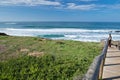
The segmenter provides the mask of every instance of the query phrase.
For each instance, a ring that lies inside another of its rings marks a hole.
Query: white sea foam
[[[14,24],[18,24],[13,22],[12,22],[8,22],[4,24],[12,24],[10,25]]]
[[[35,31],[44,32],[104,32],[117,31],[115,29],[113,30],[109,29],[111,30],[106,29],[108,30],[90,30],[84,29],[80,29],[68,28],[70,29],[66,28],[60,28],[46,29],[20,29],[10,28],[6,28],[6,30],[17,31],[33,31],[37,32]]]
[[[110,31],[113,31],[113,34],[112,35],[113,39],[118,40],[120,40],[120,35],[115,33],[116,30],[115,29],[113,30],[112,29],[106,30],[94,30],[80,29],[68,28],[70,29],[66,28],[62,28],[46,29],[24,29],[8,28],[0,28],[0,32],[2,32],[6,33],[10,35],[19,36],[35,36],[50,35],[64,35],[64,37],[49,37],[52,39],[62,39],[69,40],[84,41],[94,42],[98,42],[102,39],[106,39],[107,38]]]

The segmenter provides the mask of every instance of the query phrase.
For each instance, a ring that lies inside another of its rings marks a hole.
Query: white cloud
[[[90,10],[95,8],[97,6],[94,4],[82,5],[77,5],[74,3],[68,3],[67,6],[68,4],[67,9],[71,9],[82,10]]]
[[[27,5],[31,6],[42,5],[48,5],[57,6],[61,5],[61,3],[56,1],[52,1],[44,0],[0,0],[0,5]]]
[[[15,6],[13,5],[18,6],[32,6],[45,5],[49,5],[53,6],[58,9],[65,9],[80,10],[93,10],[108,9],[120,9],[120,4],[112,4],[114,5],[106,4],[81,4],[69,3],[61,4],[64,3],[60,1],[62,0],[56,0],[52,1],[48,0],[0,0],[0,5],[6,6],[10,6],[8,5]],[[92,1],[99,1],[97,0],[76,0],[79,1],[89,2]]]

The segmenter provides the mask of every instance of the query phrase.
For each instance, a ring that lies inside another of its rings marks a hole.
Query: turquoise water
[[[98,42],[102,39],[106,39],[107,38],[109,33],[112,31],[112,34],[113,40],[120,40],[120,23],[118,22],[0,22],[0,32],[2,32],[6,33],[10,35],[17,36],[34,36],[47,38],[54,39],[61,39],[70,40],[83,41]]]

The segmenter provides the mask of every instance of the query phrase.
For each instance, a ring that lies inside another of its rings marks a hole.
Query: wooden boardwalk
[[[103,80],[120,80],[120,50],[119,50],[114,46],[110,47],[112,48],[108,48],[107,55],[106,54],[105,64],[103,68],[103,78],[102,76]]]

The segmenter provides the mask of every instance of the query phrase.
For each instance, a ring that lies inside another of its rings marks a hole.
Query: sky
[[[120,0],[0,0],[0,19],[1,23],[3,21],[69,21],[86,22],[120,22]]]

